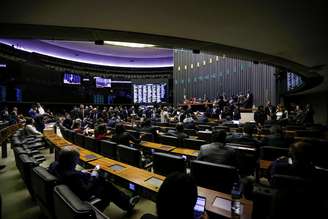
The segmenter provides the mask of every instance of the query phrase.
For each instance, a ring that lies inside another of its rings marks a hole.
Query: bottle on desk
[[[241,194],[240,188],[238,183],[234,183],[233,188],[232,186],[231,197],[231,218],[234,219],[238,219],[240,218],[241,210],[241,206],[240,202]]]

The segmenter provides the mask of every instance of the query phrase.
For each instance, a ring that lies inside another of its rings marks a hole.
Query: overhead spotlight
[[[102,40],[95,40],[95,45],[104,45],[104,41]]]
[[[192,50],[193,54],[200,54],[200,50],[198,49],[194,49]]]

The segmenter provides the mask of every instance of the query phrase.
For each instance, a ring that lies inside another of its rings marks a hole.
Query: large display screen
[[[167,102],[167,86],[166,82],[161,84],[135,84],[133,85],[134,103],[156,103]]]
[[[64,84],[71,84],[80,85],[81,83],[81,77],[79,75],[70,73],[64,73],[64,77],[63,78]]]
[[[111,79],[99,77],[97,77],[95,78],[96,82],[96,87],[99,88],[110,88],[111,86]]]

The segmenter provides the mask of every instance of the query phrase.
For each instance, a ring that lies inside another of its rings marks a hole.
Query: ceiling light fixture
[[[118,46],[126,47],[139,48],[145,48],[154,47],[157,45],[149,44],[145,44],[137,43],[127,42],[111,41],[104,41],[104,44]]]

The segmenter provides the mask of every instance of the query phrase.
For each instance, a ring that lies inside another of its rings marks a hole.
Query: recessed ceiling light
[[[118,46],[127,47],[138,48],[142,48],[155,47],[155,45],[151,44],[145,44],[137,43],[127,42],[111,41],[104,41],[104,44]]]

